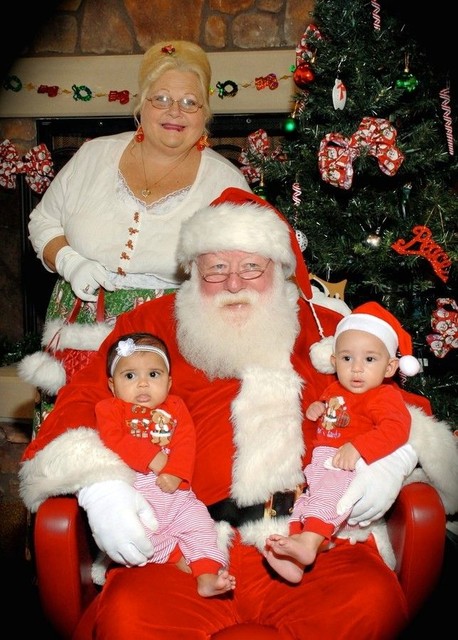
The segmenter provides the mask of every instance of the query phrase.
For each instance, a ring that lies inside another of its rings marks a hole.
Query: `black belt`
[[[239,527],[247,522],[253,521],[267,517],[286,516],[291,515],[296,498],[300,494],[302,487],[298,490],[294,490],[282,492],[276,492],[264,503],[257,504],[244,507],[239,507],[233,499],[225,499],[211,505],[206,507],[214,521],[227,521],[232,527]]]

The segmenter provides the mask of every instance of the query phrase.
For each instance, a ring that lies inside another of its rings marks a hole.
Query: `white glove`
[[[78,494],[78,504],[86,510],[93,536],[99,548],[110,556],[115,562],[131,566],[144,565],[153,554],[153,546],[146,534],[145,527],[155,531],[158,526],[153,509],[139,492],[126,482],[119,480],[108,480],[90,485],[81,489]]]
[[[394,502],[400,490],[404,480],[414,469],[418,460],[416,453],[410,444],[406,444],[387,456],[368,465],[360,458],[357,463],[355,477],[337,505],[337,514],[341,514],[352,509],[348,523],[352,525],[368,526],[371,522],[382,517]]]
[[[115,287],[108,279],[108,272],[101,264],[96,261],[85,258],[72,249],[70,246],[66,245],[57,252],[55,260],[56,271],[71,285],[72,289],[76,296],[85,301],[90,301],[94,302],[98,299],[94,294],[97,289],[101,286],[108,291],[114,291]]]

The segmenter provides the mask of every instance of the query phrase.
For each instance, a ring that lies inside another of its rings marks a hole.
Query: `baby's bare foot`
[[[264,556],[270,565],[277,573],[290,582],[297,583],[301,581],[303,575],[304,567],[313,564],[317,554],[316,549],[292,537],[282,536],[278,534],[272,534],[267,538],[264,552]]]
[[[229,574],[229,572],[225,569],[221,569],[218,574],[203,574],[197,577],[197,588],[199,595],[206,597],[210,597],[222,594],[234,589],[236,585],[235,577]]]

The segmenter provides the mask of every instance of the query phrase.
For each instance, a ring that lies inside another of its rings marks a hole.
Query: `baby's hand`
[[[164,492],[169,493],[174,493],[180,484],[181,482],[181,478],[170,474],[162,474],[158,476],[156,482],[157,486]]]
[[[333,458],[332,461],[333,466],[342,470],[355,470],[356,463],[361,457],[359,453],[355,447],[350,443],[346,443],[339,448]]]
[[[324,414],[325,410],[325,406],[323,402],[315,401],[309,405],[306,411],[306,417],[312,421],[316,421],[320,416]]]

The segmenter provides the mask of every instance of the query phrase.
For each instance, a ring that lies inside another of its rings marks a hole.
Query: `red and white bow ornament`
[[[285,160],[281,147],[278,147],[272,150],[267,134],[262,128],[247,136],[247,147],[241,150],[239,160],[242,166],[240,168],[249,183],[262,179],[262,168],[263,160],[268,158],[277,159],[280,161]],[[255,166],[251,163],[254,157],[259,160],[261,167]]]
[[[54,176],[53,165],[51,155],[45,144],[38,145],[29,150],[21,160],[13,144],[7,139],[0,144],[0,186],[10,189],[16,188],[16,177],[20,174],[25,174],[25,180],[29,187],[38,194],[42,194],[48,187]]]
[[[436,357],[440,358],[444,358],[450,350],[458,348],[458,303],[452,298],[440,298],[436,300],[437,307],[432,314],[431,325],[434,333],[426,336],[427,343]]]
[[[404,159],[404,155],[395,145],[397,131],[388,120],[370,117],[364,117],[361,122],[358,129],[349,139],[338,133],[331,133],[326,135],[321,142],[318,157],[319,170],[323,181],[340,188],[348,189],[352,186],[353,172],[353,160],[364,152],[376,158],[381,171],[387,175],[394,176],[398,170]]]

